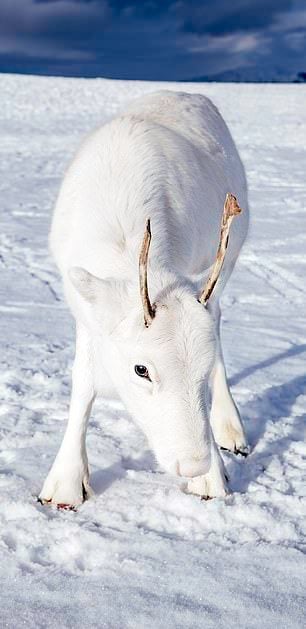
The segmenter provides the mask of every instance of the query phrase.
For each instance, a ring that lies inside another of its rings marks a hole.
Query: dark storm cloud
[[[1,0],[0,7],[0,37],[5,40],[23,38],[27,38],[29,43],[37,37],[57,40],[68,36],[69,41],[77,41],[86,34],[88,41],[93,34],[101,32],[108,22],[111,16],[111,10],[107,0],[94,1],[78,0],[20,0]]]
[[[198,33],[205,33],[216,36],[220,35],[224,35],[238,31],[246,31],[263,29],[272,24],[275,19],[279,14],[292,8],[293,4],[293,0],[225,0],[218,1],[214,0],[190,0],[190,2],[185,1],[177,4],[177,10],[181,17],[183,30]]]
[[[116,78],[165,79],[175,80],[191,78],[217,76],[242,69],[247,73],[253,68],[262,69],[266,73],[269,66],[273,75],[274,63],[302,71],[305,44],[306,8],[303,0],[100,0],[0,0],[0,70],[9,71],[82,76],[107,76]]]

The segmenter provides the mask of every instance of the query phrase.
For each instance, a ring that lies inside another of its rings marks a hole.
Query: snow
[[[305,516],[306,512],[305,381],[305,258],[306,85],[164,84],[169,88],[205,93],[215,101],[229,125],[245,163],[249,182],[252,221],[249,238],[223,298],[223,336],[226,360],[232,388],[243,417],[253,451],[247,459],[224,453],[233,493],[225,500],[202,501],[184,493],[179,481],[159,471],[143,437],[118,400],[101,400],[95,405],[88,436],[88,453],[96,495],[76,512],[64,512],[39,505],[35,499],[61,442],[68,408],[74,332],[73,322],[63,300],[60,280],[46,247],[52,207],[65,169],[83,135],[106,120],[136,96],[161,87],[153,83],[12,76],[0,75],[0,147],[1,227],[0,231],[1,297],[1,392],[0,615],[0,627],[59,627],[155,628],[296,628],[305,627]]]

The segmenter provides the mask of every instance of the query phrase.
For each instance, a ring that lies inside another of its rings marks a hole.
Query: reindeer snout
[[[207,462],[202,460],[201,458],[185,458],[177,462],[177,473],[179,476],[183,476],[191,478],[202,475],[207,473],[208,469]]]

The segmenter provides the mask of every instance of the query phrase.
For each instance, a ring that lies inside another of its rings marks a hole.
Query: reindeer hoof
[[[41,498],[39,495],[36,500],[39,504],[43,505],[43,506],[47,504],[51,504],[51,500],[48,500]]]
[[[230,449],[225,447],[220,446],[220,450],[227,452],[231,452],[236,455],[240,455],[245,458],[250,454],[250,448],[248,445],[237,448],[235,447],[234,451]]]
[[[59,510],[72,511],[76,512],[77,510],[75,506],[68,504],[62,503],[60,503],[56,505],[58,511]]]
[[[246,447],[236,448],[234,454],[239,455],[239,453],[242,457],[246,458],[250,453],[250,447],[248,446],[244,446]]]
[[[37,502],[43,506],[47,505],[51,505],[56,506],[57,509],[60,510],[72,511],[76,512],[77,511],[76,506],[70,504],[64,503],[56,503],[58,504],[53,503],[51,499],[50,500],[44,499],[39,496],[37,498]]]

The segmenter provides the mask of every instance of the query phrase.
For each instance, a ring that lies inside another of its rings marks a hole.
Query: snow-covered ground
[[[213,98],[230,127],[245,163],[249,181],[252,221],[249,238],[223,299],[223,340],[232,389],[243,416],[253,451],[247,459],[224,454],[231,481],[232,495],[225,500],[203,501],[182,492],[179,482],[158,470],[141,434],[118,401],[101,400],[95,405],[88,436],[88,450],[95,496],[76,512],[63,512],[37,504],[36,497],[59,446],[67,417],[73,349],[73,323],[62,297],[60,282],[46,246],[52,208],[63,173],[81,138],[139,94],[157,89],[157,84],[99,80],[0,76],[0,176],[1,352],[0,391],[1,395],[0,506],[0,628],[64,627],[104,627],[112,629],[211,628],[301,628],[305,626],[306,542],[305,362],[306,188],[306,85],[172,84],[166,87],[204,93]]]

